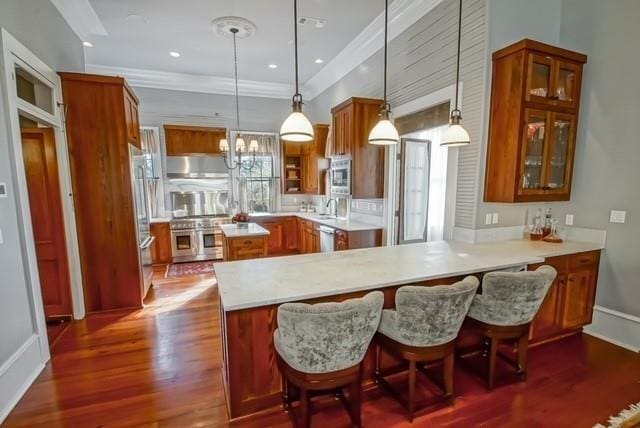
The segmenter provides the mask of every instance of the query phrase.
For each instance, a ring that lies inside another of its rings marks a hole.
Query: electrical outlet
[[[487,213],[485,219],[485,224],[488,225],[492,224],[492,215],[491,213]]]
[[[612,210],[610,214],[610,222],[613,223],[617,223],[624,224],[626,220],[626,211],[624,211]]]
[[[3,244],[4,240],[3,241],[3,236],[2,229],[0,229],[0,244]]]
[[[565,225],[569,226],[573,226],[574,224],[574,215],[572,214],[566,214],[565,219]]]
[[[492,224],[498,224],[499,222],[499,214],[497,213],[493,213],[492,216]]]

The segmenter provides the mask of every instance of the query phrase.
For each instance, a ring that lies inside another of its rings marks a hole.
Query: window
[[[270,155],[257,155],[255,158],[255,164],[249,169],[251,161],[243,161],[243,166],[240,170],[240,175],[241,179],[246,179],[248,207],[250,211],[259,212],[269,212],[276,207],[271,207],[272,193],[278,190],[271,186],[274,182],[274,158]]]

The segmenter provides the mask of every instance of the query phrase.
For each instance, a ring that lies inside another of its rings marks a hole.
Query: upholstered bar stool
[[[277,316],[278,328],[274,333],[274,342],[277,353],[277,362],[282,375],[284,408],[289,412],[291,403],[290,389],[292,385],[300,391],[299,403],[301,426],[309,428],[311,419],[310,404],[310,397],[321,392],[331,392],[337,394],[348,411],[354,426],[361,426],[360,406],[361,386],[361,363],[379,324],[384,300],[383,292],[374,291],[361,298],[347,300],[340,303],[321,303],[313,305],[301,303],[289,303],[279,306]],[[342,391],[343,386],[349,388],[349,400],[346,399]],[[295,415],[291,412],[295,424]]]
[[[522,380],[526,379],[527,351],[530,325],[557,274],[556,270],[549,266],[541,266],[536,271],[514,272],[492,272],[485,275],[482,282],[482,293],[475,296],[468,314],[469,323],[479,330],[485,337],[484,347],[482,355],[488,357],[486,373],[488,388],[492,390],[495,380],[496,361],[498,356],[515,368],[517,374]],[[517,361],[504,354],[499,352],[499,345],[505,341],[512,341],[516,344],[518,356]]]
[[[479,282],[475,277],[470,276],[452,285],[428,286],[403,286],[396,291],[396,310],[383,310],[381,322],[374,340],[376,344],[376,382],[383,387],[407,409],[409,421],[414,418],[415,385],[417,368],[428,377],[425,363],[442,362],[444,385],[438,385],[443,391],[443,399],[453,403],[454,343],[477,289]],[[385,376],[400,373],[397,369],[383,370],[380,366],[380,350],[409,362],[408,381],[408,396],[406,400],[385,380]]]

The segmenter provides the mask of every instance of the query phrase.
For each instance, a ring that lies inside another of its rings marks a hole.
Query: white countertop
[[[229,238],[243,237],[260,236],[266,236],[270,234],[268,230],[255,223],[248,223],[248,228],[240,228],[235,224],[224,224],[220,225],[221,230],[224,235]]]
[[[352,219],[347,220],[331,218],[323,218],[319,213],[296,212],[279,212],[275,213],[251,213],[250,217],[258,218],[263,217],[288,217],[293,216],[309,220],[331,227],[343,230],[348,232],[351,231],[362,231],[383,229],[381,225],[367,223]]]
[[[525,240],[516,240],[478,244],[443,241],[325,253],[319,253],[293,256],[220,263],[215,266],[220,296],[225,311],[229,311],[264,306],[365,290],[370,290],[428,280],[469,274],[543,262],[546,257],[563,255],[602,249],[602,243],[569,242],[555,244]]]

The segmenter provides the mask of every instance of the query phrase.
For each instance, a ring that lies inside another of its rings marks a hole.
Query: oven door
[[[199,255],[212,259],[222,259],[223,255],[222,244],[222,233],[220,228],[208,228],[206,229],[201,229],[197,231],[199,242]]]
[[[172,253],[173,261],[176,262],[193,260],[197,260],[198,250],[198,240],[195,230],[175,230],[171,232],[172,240]]]

